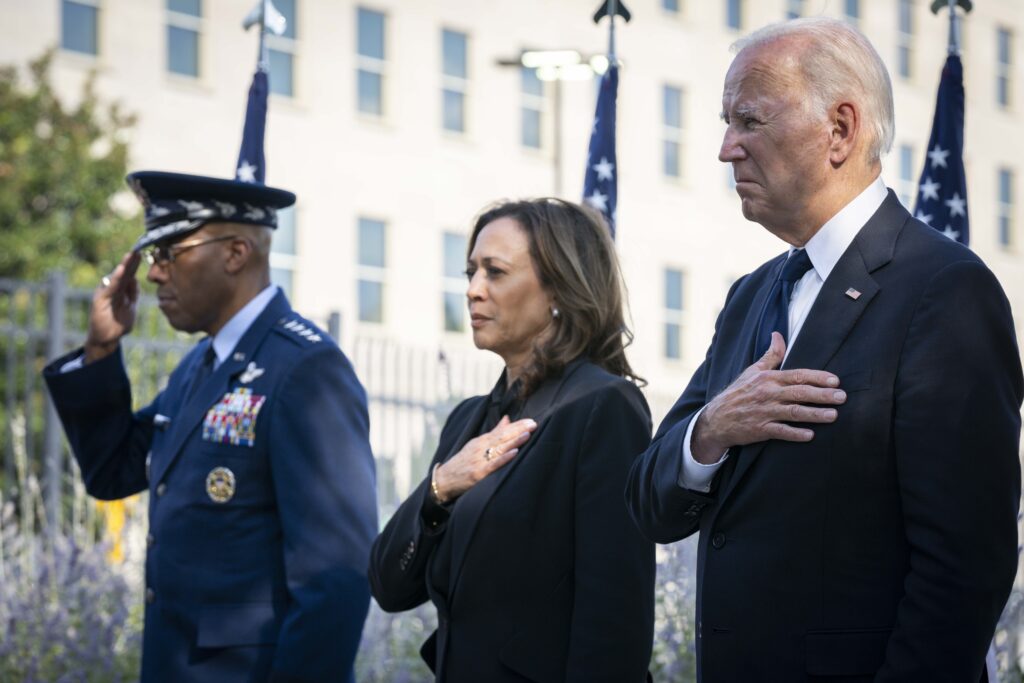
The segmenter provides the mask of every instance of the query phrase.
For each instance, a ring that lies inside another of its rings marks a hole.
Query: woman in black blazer
[[[559,682],[563,681],[633,683],[645,681],[653,637],[654,545],[643,539],[629,518],[622,494],[631,463],[650,441],[650,413],[623,351],[629,333],[624,323],[621,278],[613,244],[600,217],[590,210],[554,198],[501,204],[478,217],[469,242],[467,294],[475,346],[500,354],[507,367],[490,394],[462,401],[448,418],[427,477],[397,511],[374,544],[369,572],[373,595],[385,611],[406,611],[430,599],[437,608],[439,627],[420,651],[438,680],[447,683]]]

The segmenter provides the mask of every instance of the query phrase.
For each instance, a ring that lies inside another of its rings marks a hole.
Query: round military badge
[[[236,483],[234,474],[231,470],[225,467],[215,467],[208,475],[206,479],[206,491],[211,500],[217,503],[226,503],[234,496]]]

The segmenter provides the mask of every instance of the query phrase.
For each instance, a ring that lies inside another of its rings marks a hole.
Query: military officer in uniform
[[[349,681],[369,600],[366,571],[371,543],[377,531],[374,464],[368,440],[366,395],[345,356],[326,334],[292,310],[284,294],[269,280],[269,250],[277,212],[296,200],[291,192],[242,182],[159,172],[138,172],[127,178],[145,208],[146,233],[94,293],[85,346],[50,364],[43,372],[90,494],[100,499],[117,499],[150,490],[142,680],[148,682]],[[149,262],[147,279],[156,285],[159,306],[174,329],[208,334],[185,356],[153,403],[132,413],[131,389],[119,342],[133,327],[139,288],[135,274],[142,258]]]

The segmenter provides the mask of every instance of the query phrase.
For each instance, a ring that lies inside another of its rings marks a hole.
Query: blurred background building
[[[495,199],[558,194],[579,201],[598,79],[556,81],[518,63],[523,50],[577,50],[584,59],[606,52],[607,28],[591,23],[595,0],[273,0],[288,22],[284,36],[269,36],[272,92],[267,137],[268,183],[294,190],[300,199],[275,236],[274,276],[299,310],[321,321],[339,313],[342,346],[357,357],[366,339],[391,346],[393,353],[363,380],[380,390],[420,372],[428,385],[441,375],[425,369],[442,350],[447,359],[468,358],[457,394],[487,389],[497,375],[498,359],[473,352],[465,305],[465,240],[475,214]],[[658,421],[702,359],[729,284],[785,245],[741,216],[730,169],[716,160],[724,126],[719,119],[722,80],[732,57],[728,46],[746,32],[786,17],[828,15],[852,21],[871,39],[891,69],[896,97],[896,142],[884,163],[884,178],[909,207],[916,196],[947,39],[947,15],[934,16],[923,0],[630,0],[633,21],[619,24],[618,243],[628,289],[636,340],[630,351],[633,367],[651,382],[647,392]],[[21,64],[56,46],[54,78],[62,97],[73,101],[92,72],[100,95],[138,116],[130,141],[132,167],[233,176],[248,87],[257,56],[256,36],[240,28],[253,0],[0,0],[0,63]],[[966,102],[965,154],[973,247],[997,273],[1013,304],[1017,320],[1024,321],[1021,188],[1024,3],[1019,0],[979,0],[963,26]],[[403,452],[398,487],[408,484],[415,439],[389,429],[374,438],[404,440],[377,450]]]

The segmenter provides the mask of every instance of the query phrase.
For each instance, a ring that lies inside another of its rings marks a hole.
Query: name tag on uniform
[[[255,433],[258,415],[266,399],[266,396],[253,394],[250,388],[241,387],[224,395],[222,399],[207,412],[204,422],[202,440],[218,443],[253,447],[255,443]]]

